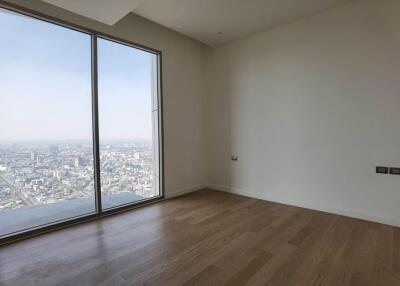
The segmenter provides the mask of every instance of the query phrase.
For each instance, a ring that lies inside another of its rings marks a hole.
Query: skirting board
[[[201,190],[206,188],[208,186],[205,184],[201,184],[199,185],[198,185],[182,189],[178,191],[170,193],[166,192],[165,197],[167,199],[169,199],[175,197],[182,196],[182,195],[197,191]]]
[[[283,200],[279,198],[274,197],[267,194],[259,194],[251,192],[241,189],[225,186],[213,184],[208,184],[206,187],[213,190],[227,192],[254,198],[272,202],[284,204],[304,208],[329,213],[370,221],[393,226],[400,227],[400,221],[384,217],[368,214],[351,211],[338,208],[333,208],[317,206],[313,204],[304,203],[300,203],[295,201],[287,200]]]

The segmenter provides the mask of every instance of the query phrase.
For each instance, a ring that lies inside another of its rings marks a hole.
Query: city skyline
[[[93,142],[92,138],[82,139],[48,139],[26,140],[4,140],[0,137],[0,144],[36,144],[41,143],[46,144],[50,144],[57,143],[55,144],[64,143],[88,143],[92,144]],[[115,139],[103,139],[99,141],[100,145],[116,142],[121,142],[140,141],[145,142],[152,143],[152,139],[150,138],[117,138]]]
[[[94,171],[92,146],[90,143],[82,144],[68,142],[60,144],[48,144],[8,146],[0,145],[0,209],[9,208],[17,208],[28,205],[43,204],[74,199],[80,199],[94,196]],[[100,150],[100,170],[103,194],[108,195],[131,192],[144,198],[156,195],[157,191],[154,187],[154,175],[153,150],[152,146],[141,141],[131,141],[111,144],[107,144]]]
[[[0,212],[12,215],[17,222],[0,228],[0,236],[77,216],[85,215],[96,211],[95,189],[95,176],[92,116],[92,51],[90,35],[46,22],[12,13],[0,8],[0,119]],[[106,209],[132,203],[159,195],[158,175],[157,136],[152,130],[157,131],[158,113],[157,108],[153,106],[154,62],[156,55],[99,37],[97,43],[98,77],[98,100],[97,111],[99,134],[99,164],[102,208]]]

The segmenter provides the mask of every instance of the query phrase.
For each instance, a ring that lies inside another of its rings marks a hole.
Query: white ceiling
[[[44,1],[93,19],[112,25],[131,11],[136,14],[177,31],[211,46],[215,46],[235,40],[281,25],[306,17],[355,0],[42,0]]]
[[[109,25],[113,25],[122,18],[132,11],[142,0],[41,0],[43,1],[62,8],[81,15],[98,21]]]

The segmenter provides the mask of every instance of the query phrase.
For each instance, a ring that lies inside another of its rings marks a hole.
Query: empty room
[[[0,286],[56,286],[179,285],[376,286],[400,286],[400,0],[0,0]]]

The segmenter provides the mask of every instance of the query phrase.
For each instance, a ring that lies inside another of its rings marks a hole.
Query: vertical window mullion
[[[100,157],[99,134],[99,126],[98,103],[98,69],[97,46],[97,36],[94,32],[92,35],[92,91],[92,119],[93,137],[94,173],[95,196],[96,204],[96,211],[99,215],[102,211],[101,192],[100,167]]]
[[[159,192],[160,196],[164,197],[165,188],[164,169],[164,127],[163,112],[162,79],[162,57],[161,53],[157,55],[157,71],[156,69],[157,77],[157,85],[158,117],[158,157],[159,159],[157,169],[158,167],[159,173],[158,183],[159,185]]]

